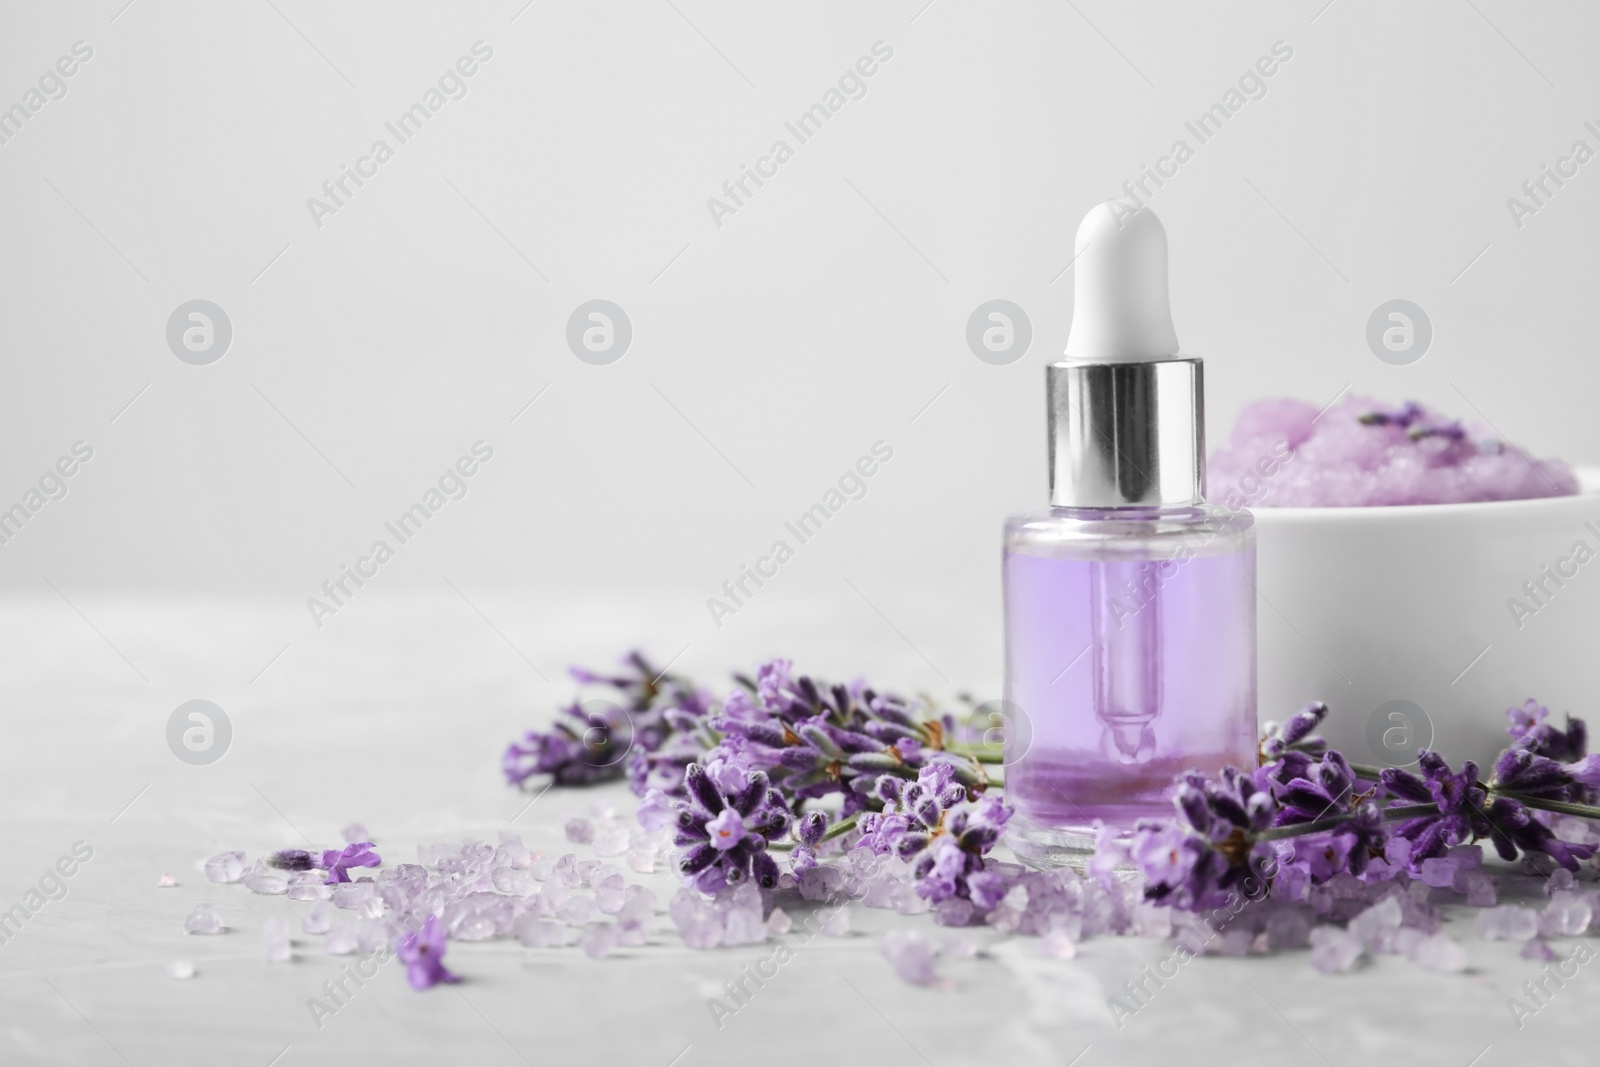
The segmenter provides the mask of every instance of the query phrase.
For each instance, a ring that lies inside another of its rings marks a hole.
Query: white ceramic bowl
[[[1581,493],[1570,497],[1470,504],[1357,508],[1264,508],[1255,512],[1258,534],[1259,717],[1279,721],[1313,698],[1331,705],[1324,735],[1352,761],[1401,766],[1413,762],[1418,746],[1434,747],[1454,762],[1471,757],[1485,766],[1507,741],[1505,709],[1536,696],[1559,722],[1564,711],[1583,717],[1595,712],[1600,689],[1600,469],[1579,470]]]

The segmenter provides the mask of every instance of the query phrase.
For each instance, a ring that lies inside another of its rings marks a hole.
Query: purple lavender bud
[[[846,755],[822,727],[812,722],[799,726],[797,733],[814,748],[832,760],[840,760]],[[879,746],[874,745],[874,750]]]
[[[846,761],[850,767],[858,771],[882,773],[907,773],[902,761],[892,756],[879,752],[868,752],[850,755]]]
[[[1388,792],[1399,799],[1416,803],[1432,803],[1433,797],[1427,784],[1421,779],[1407,771],[1397,768],[1383,769],[1380,776],[1382,783]]]
[[[886,804],[898,804],[901,798],[904,780],[888,774],[877,777],[873,786],[873,795]]]
[[[939,803],[946,807],[951,807],[962,802],[967,799],[967,791],[966,787],[956,782],[952,782],[939,795]]]
[[[915,814],[928,828],[932,829],[938,826],[943,810],[936,799],[931,797],[925,799],[915,807]]]
[[[878,752],[883,750],[885,744],[874,736],[833,727],[829,732],[839,748],[846,753]]]
[[[780,874],[778,865],[768,852],[763,851],[754,855],[752,862],[752,871],[756,884],[763,889],[773,889],[778,885]]]
[[[799,827],[799,837],[802,844],[813,848],[820,843],[828,827],[828,817],[824,811],[814,810],[802,817]]]
[[[1282,728],[1282,740],[1287,745],[1293,745],[1305,739],[1326,717],[1328,709],[1326,704],[1319,701],[1309,704],[1299,712],[1289,718]]]
[[[706,774],[703,767],[697,763],[692,763],[685,770],[685,785],[691,798],[697,802],[710,816],[719,813],[725,805],[723,799]]]
[[[760,771],[753,771],[749,773],[746,786],[728,800],[732,807],[742,816],[750,815],[765,798],[769,785],[767,775]]]
[[[304,871],[312,869],[318,865],[316,857],[306,850],[292,849],[275,852],[267,857],[266,864],[271,867],[291,871]]]
[[[1212,813],[1201,790],[1186,782],[1178,787],[1174,800],[1179,812],[1195,830],[1204,833],[1209,830],[1212,820]]]
[[[679,862],[679,870],[684,876],[694,875],[708,868],[719,859],[720,852],[708,842],[695,846],[685,853]]]
[[[921,851],[928,845],[930,838],[929,834],[907,832],[898,837],[893,844],[893,850],[898,858],[909,861],[912,856]]]

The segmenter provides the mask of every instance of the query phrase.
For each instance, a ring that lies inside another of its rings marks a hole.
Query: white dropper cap
[[[1136,209],[1122,201],[1110,201],[1093,208],[1080,223],[1075,242],[1075,306],[1065,354],[1068,360],[1107,363],[1147,362],[1171,358],[1180,351],[1169,307],[1167,238],[1161,222],[1147,206]]]

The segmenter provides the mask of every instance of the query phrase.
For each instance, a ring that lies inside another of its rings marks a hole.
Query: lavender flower
[[[984,858],[1000,838],[1013,811],[996,796],[984,796],[970,803],[968,789],[958,778],[959,767],[946,759],[923,765],[916,781],[908,783],[892,775],[881,775],[874,784],[873,795],[885,804],[885,810],[862,815],[858,824],[862,834],[857,846],[881,855],[892,854],[911,864],[917,893],[936,905],[953,898],[969,899],[985,911],[999,902],[989,892],[993,879],[987,878]]]
[[[1547,722],[1548,709],[1531,698],[1520,707],[1507,709],[1510,725],[1507,730],[1515,746],[1558,762],[1573,762],[1584,758],[1586,750],[1586,726],[1583,720],[1567,717],[1566,730],[1561,730]]]
[[[407,979],[412,987],[419,990],[429,988],[441,982],[454,983],[459,979],[443,966],[443,957],[447,949],[447,930],[437,916],[430,914],[420,931],[407,934],[398,940],[395,946],[396,953],[405,964]]]
[[[681,783],[681,771],[693,755],[682,748],[667,749],[668,742],[693,730],[711,708],[708,695],[675,676],[656,670],[638,651],[623,657],[623,672],[608,676],[577,667],[570,672],[578,683],[607,686],[615,691],[615,701],[574,702],[561,710],[555,724],[547,731],[528,730],[520,741],[510,744],[503,755],[502,766],[509,784],[519,785],[534,775],[549,774],[559,785],[581,785],[612,779],[626,773],[636,793],[641,795],[653,786],[675,791]]]
[[[763,890],[776,887],[780,873],[767,849],[767,842],[788,832],[792,819],[783,795],[772,787],[764,771],[751,772],[742,788],[731,794],[722,792],[698,764],[690,764],[684,777],[688,799],[676,805],[675,844],[685,849],[679,861],[679,871],[704,892],[713,892],[725,885],[736,885],[751,879]]]

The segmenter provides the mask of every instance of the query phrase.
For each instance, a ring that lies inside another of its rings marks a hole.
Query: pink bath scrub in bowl
[[[1233,507],[1356,507],[1469,503],[1568,496],[1580,491],[1573,469],[1560,460],[1535,458],[1499,437],[1413,401],[1391,408],[1368,398],[1350,396],[1321,412],[1314,405],[1293,399],[1266,399],[1251,403],[1240,413],[1230,440],[1209,457],[1207,499]]]

